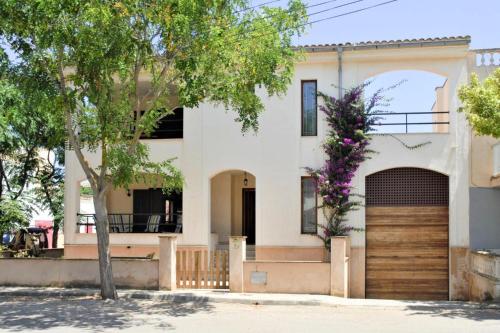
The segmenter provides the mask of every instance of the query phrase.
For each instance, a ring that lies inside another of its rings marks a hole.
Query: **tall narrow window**
[[[301,81],[301,88],[302,104],[301,108],[302,112],[302,136],[317,136],[317,80],[309,80],[307,81]]]
[[[301,189],[302,193],[301,195],[302,199],[301,206],[301,233],[306,234],[317,234],[317,201],[316,190],[314,180],[312,177],[301,177]]]

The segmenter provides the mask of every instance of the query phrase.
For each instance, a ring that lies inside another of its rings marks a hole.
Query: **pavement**
[[[429,308],[444,308],[451,309],[455,308],[484,309],[500,309],[500,303],[484,303],[453,301],[410,301],[367,299],[359,299],[345,298],[326,295],[290,294],[246,293],[232,293],[226,290],[188,290],[184,289],[173,291],[139,290],[129,289],[118,289],[118,296],[122,299],[137,299],[159,301],[186,302],[201,302],[258,305],[277,305],[288,306],[292,305],[313,306],[329,306],[338,307],[342,306],[384,308],[410,307]],[[0,297],[38,297],[42,298],[51,297],[67,298],[76,297],[99,297],[100,293],[98,289],[86,288],[57,288],[23,287],[2,287],[0,291]]]
[[[435,304],[423,302],[375,304],[377,306],[359,306],[358,302],[351,306],[319,306],[323,301],[317,296],[306,296],[307,302],[301,294],[302,301],[314,306],[297,304],[297,295],[256,295],[233,295],[230,304],[226,292],[220,293],[225,297],[212,297],[218,292],[195,291],[191,292],[161,293],[156,292],[139,294],[128,291],[121,291],[120,299],[103,301],[96,297],[96,290],[85,290],[90,296],[74,296],[82,293],[81,290],[71,290],[73,297],[64,297],[70,293],[57,290],[46,291],[35,293],[18,289],[17,294],[23,292],[31,296],[18,296],[4,292],[0,297],[0,332],[25,332],[62,333],[85,332],[138,332],[143,333],[171,331],[176,332],[232,333],[247,332],[270,333],[341,332],[372,333],[376,332],[391,333],[395,332],[414,333],[430,332],[459,333],[500,333],[500,309],[480,308],[473,304],[456,302]],[[238,303],[256,301],[279,302],[295,305],[265,305],[242,304]]]

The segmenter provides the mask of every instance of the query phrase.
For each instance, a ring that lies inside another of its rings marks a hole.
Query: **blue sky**
[[[362,12],[314,24],[307,29],[307,33],[298,39],[298,44],[356,42],[374,40],[439,37],[450,36],[468,35],[472,37],[471,48],[487,48],[500,47],[500,30],[498,26],[500,19],[500,0],[400,0],[394,3]],[[386,0],[367,0],[311,17],[310,21],[343,13],[382,2]],[[353,0],[339,0],[319,7],[310,8],[310,12],[328,8],[351,1]],[[303,0],[307,4],[317,4],[326,0]],[[271,5],[285,4],[287,1],[281,1]],[[254,5],[265,1],[253,0]]]

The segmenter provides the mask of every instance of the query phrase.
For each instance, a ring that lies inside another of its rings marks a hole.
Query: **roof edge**
[[[429,47],[442,46],[449,46],[466,45],[470,44],[471,38],[468,34],[465,36],[447,37],[437,38],[428,38],[412,39],[381,41],[371,41],[355,43],[327,44],[308,45],[293,47],[297,50],[303,50],[310,53],[317,52],[336,52],[340,50],[344,51],[376,49],[399,48]]]

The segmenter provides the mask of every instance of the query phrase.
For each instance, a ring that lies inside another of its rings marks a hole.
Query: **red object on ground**
[[[35,226],[41,228],[47,229],[48,244],[48,248],[50,249],[52,248],[52,244],[53,226],[53,221],[51,220],[35,220]]]

